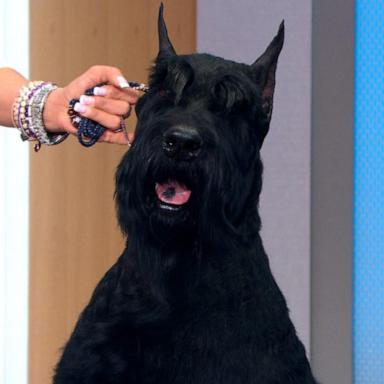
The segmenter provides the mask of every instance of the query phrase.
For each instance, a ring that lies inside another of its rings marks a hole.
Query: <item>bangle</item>
[[[42,144],[49,145],[56,145],[60,143],[68,137],[68,133],[62,134],[54,134],[47,132],[43,120],[43,114],[44,108],[47,98],[52,91],[58,88],[55,84],[39,81],[34,81],[25,86],[20,89],[20,92],[13,105],[12,116],[14,124],[20,131],[22,140],[37,141],[37,143],[34,148],[36,152],[39,150]]]
[[[29,83],[20,89],[19,96],[15,100],[13,106],[13,118],[14,126],[20,130],[22,140],[28,140],[32,141],[36,140],[36,136],[34,135],[33,131],[29,129],[28,122],[29,112],[30,114],[29,108],[30,110],[29,102],[34,93],[45,83],[41,81],[34,81]]]

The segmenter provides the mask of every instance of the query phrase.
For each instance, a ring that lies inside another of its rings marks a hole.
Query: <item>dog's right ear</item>
[[[163,3],[161,3],[159,11],[158,22],[159,47],[159,52],[157,58],[157,60],[162,59],[168,58],[168,57],[176,55],[176,52],[169,39],[165,22],[163,16]]]

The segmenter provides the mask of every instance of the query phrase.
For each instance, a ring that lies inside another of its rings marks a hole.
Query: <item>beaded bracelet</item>
[[[77,99],[72,99],[69,103],[68,112],[72,125],[77,128],[77,134],[78,140],[83,146],[88,147],[92,146],[98,141],[105,131],[106,128],[100,124],[90,119],[80,116],[74,109],[75,104],[80,101]],[[128,83],[128,87],[124,88],[130,88],[144,92],[147,92],[149,88],[145,84],[131,81]],[[128,142],[130,146],[126,129],[123,117],[122,116],[120,126],[120,131],[124,131]],[[85,90],[85,95],[90,96],[94,96],[94,87]],[[108,83],[100,83],[95,87],[100,87],[105,85]]]
[[[19,92],[19,96],[15,100],[13,106],[13,122],[15,127],[19,129],[23,141],[27,140],[34,141],[37,139],[32,130],[29,129],[28,123],[28,119],[30,112],[30,100],[33,95],[44,83],[43,81],[30,81],[27,85],[22,87]]]
[[[68,133],[62,134],[53,134],[46,131],[43,120],[43,112],[46,101],[50,93],[59,87],[51,83],[40,81],[33,81],[24,86],[20,90],[19,95],[15,100],[12,110],[12,119],[16,128],[18,128],[21,134],[21,139],[24,141],[38,141],[34,148],[36,152],[40,149],[41,144],[50,145],[56,145],[62,142],[68,135]]]

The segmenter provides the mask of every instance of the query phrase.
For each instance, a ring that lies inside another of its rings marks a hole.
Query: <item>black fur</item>
[[[315,383],[302,345],[290,320],[285,300],[272,275],[259,233],[260,225],[258,202],[261,188],[262,168],[259,151],[268,130],[271,116],[276,64],[283,43],[284,25],[263,55],[252,65],[241,64],[206,54],[178,56],[168,38],[161,9],[159,19],[160,51],[150,77],[150,91],[140,99],[136,109],[138,120],[135,141],[120,163],[116,177],[116,198],[120,225],[129,238],[123,254],[98,285],[89,304],[83,312],[57,366],[54,384],[306,384]],[[155,192],[155,184],[177,179],[192,191],[190,199],[180,210],[162,209]],[[174,132],[182,138],[183,147],[175,148],[166,140]]]

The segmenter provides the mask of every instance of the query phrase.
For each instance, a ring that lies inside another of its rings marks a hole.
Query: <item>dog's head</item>
[[[158,22],[160,49],[150,76],[149,92],[140,99],[136,107],[138,122],[133,144],[118,167],[116,195],[120,225],[125,232],[132,232],[139,226],[141,230],[147,230],[154,236],[165,241],[192,238],[202,231],[209,237],[219,228],[234,230],[246,222],[258,224],[257,204],[261,186],[262,167],[259,152],[269,128],[271,118],[277,61],[284,41],[284,27],[282,23],[277,34],[263,54],[251,65],[242,64],[205,54],[177,55],[168,36],[161,5]]]

